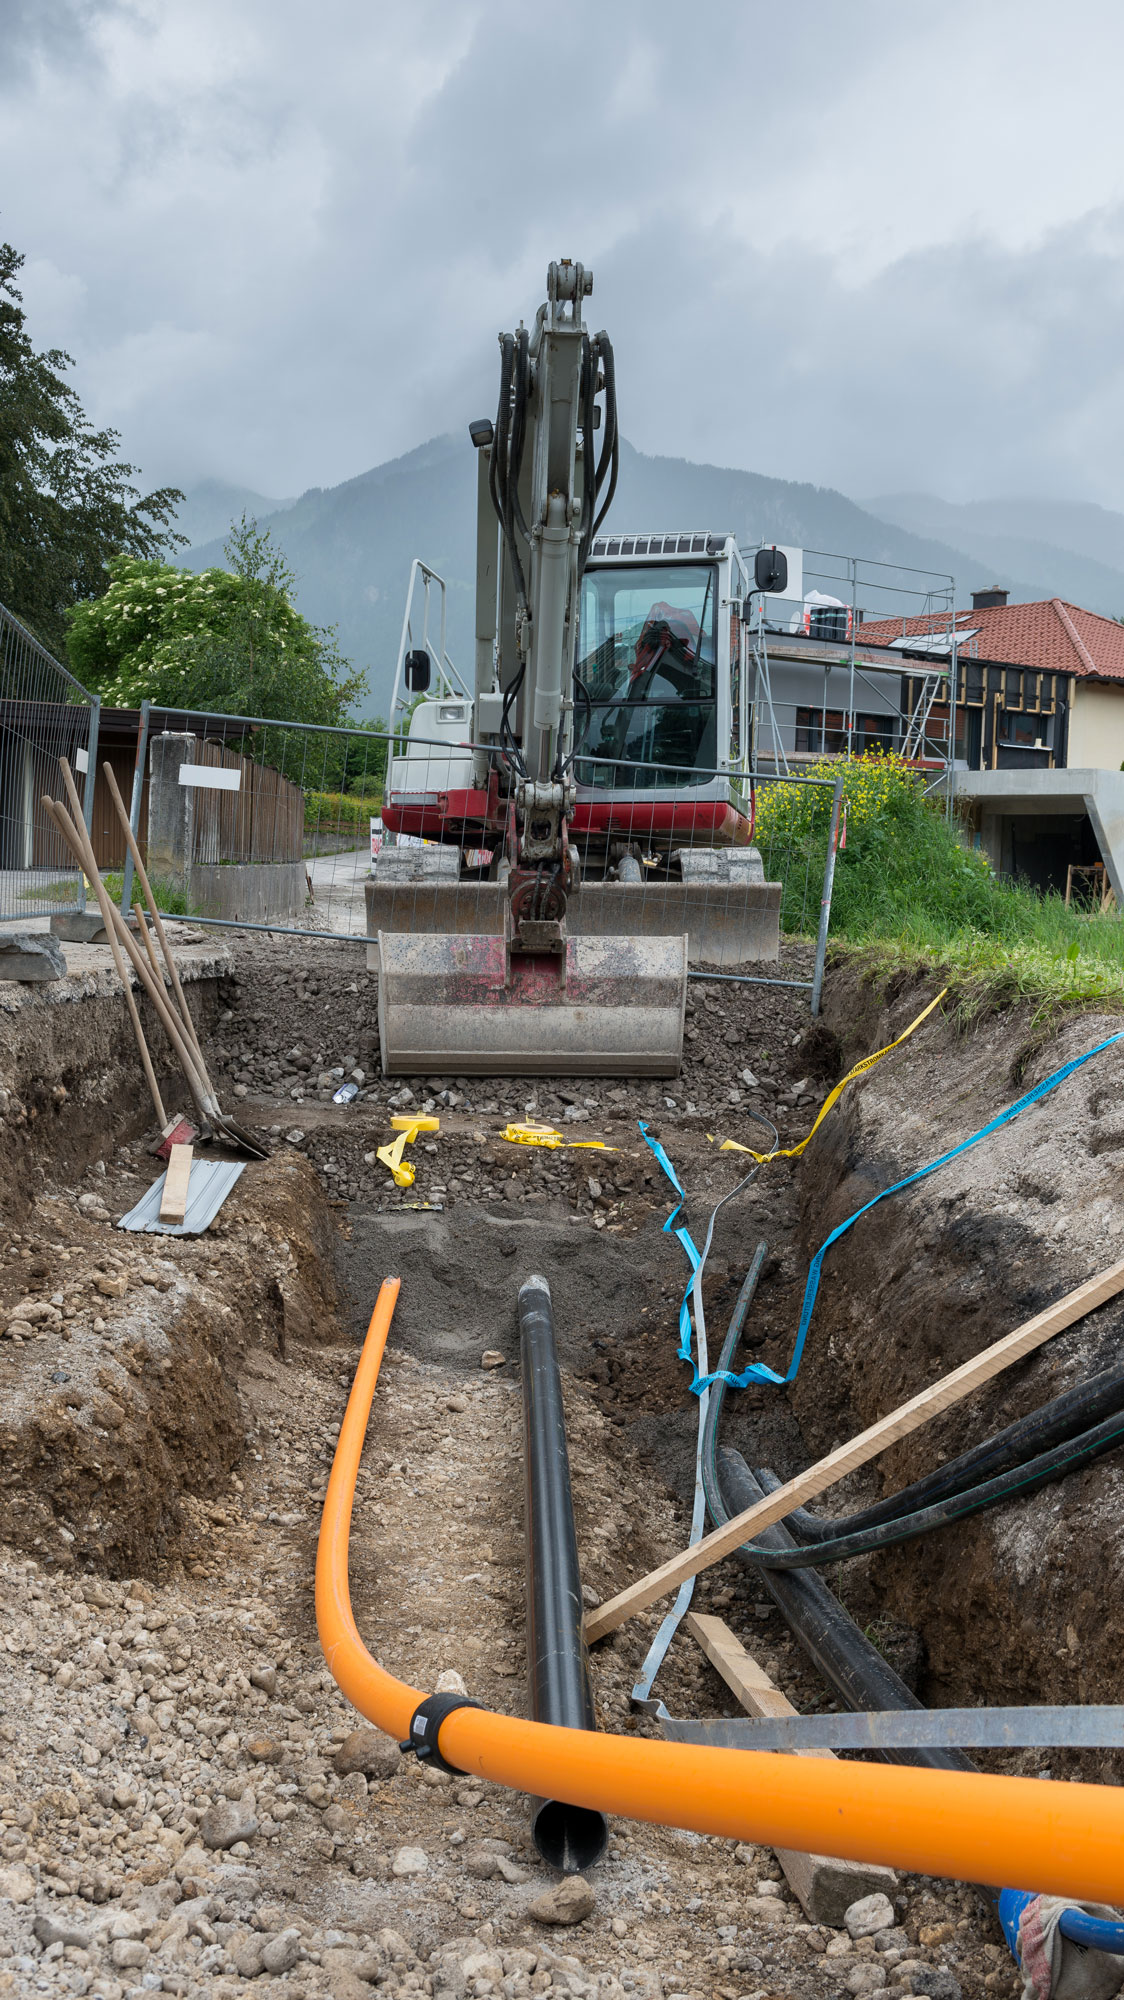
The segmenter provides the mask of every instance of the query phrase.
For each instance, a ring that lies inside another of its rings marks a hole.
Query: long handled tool
[[[131,986],[120,955],[121,946],[137,974],[138,980],[152,999],[182,1069],[204,1125],[212,1124],[212,1115],[203,1081],[168,1009],[162,988],[157,987],[145,958],[116,907],[110,900],[99,877],[92,848],[82,822],[76,823],[61,804],[44,795],[42,803],[89,878],[95,891],[107,936],[116,943],[115,965],[128,991]]]
[[[227,1141],[260,1158],[266,1156],[263,1148],[251,1137],[241,1132],[222,1112],[201,1059],[187,1040],[181,1023],[172,1010],[162,984],[154,979],[147,960],[101,883],[92,846],[82,818],[77,789],[65,758],[59,764],[76,813],[73,819],[60,804],[44,796],[43,803],[93,883],[107,934],[113,931],[125,949],[139,979],[152,1000],[182,1068],[203,1123],[221,1134]]]
[[[134,871],[143,891],[168,972],[169,980],[187,1037],[202,1059],[198,1038],[163,922],[129,818],[123,803],[112,766],[107,762],[103,764],[103,771],[133,863]]]
[[[148,1150],[165,1159],[170,1159],[173,1149],[177,1145],[190,1145],[202,1136],[184,1115],[176,1115],[161,1128],[156,1143]],[[144,943],[154,978],[162,985],[163,976],[155,954],[150,930],[146,920],[142,906],[139,902],[132,906],[138,933]]]
[[[134,866],[134,872],[142,887],[167,969],[169,982],[184,1034],[212,1097],[217,1097],[206,1067],[204,1055],[179,975],[173,951],[165,930],[157,901],[111,766],[104,762],[103,771]],[[257,1157],[266,1157],[265,1149],[231,1119],[223,1115],[224,1130],[245,1150]],[[154,962],[154,956],[146,931],[145,939]],[[140,924],[139,904],[135,910]]]
[[[143,1070],[161,1131],[167,1127],[168,1119],[155,1075],[134,994],[122,957],[116,930],[102,903],[105,893],[96,869],[90,874],[86,867],[84,857],[76,853],[76,858],[95,889],[116,972],[122,986]],[[44,803],[54,816],[54,802],[44,799]],[[64,833],[68,846],[72,844]]]

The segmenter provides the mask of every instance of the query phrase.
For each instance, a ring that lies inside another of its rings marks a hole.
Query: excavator
[[[533,327],[502,334],[498,414],[468,427],[478,463],[474,689],[455,684],[441,643],[401,652],[392,710],[407,713],[390,761],[382,824],[395,843],[382,845],[366,888],[371,960],[379,969],[379,1025],[383,1073],[675,1076],[681,1067],[688,960],[719,966],[778,956],[780,884],[767,883],[753,839],[747,570],[734,537],[700,532],[612,536],[600,533],[618,482],[619,442],[613,348],[605,331],[589,334],[582,312],[593,274],[571,260],[552,263]]]

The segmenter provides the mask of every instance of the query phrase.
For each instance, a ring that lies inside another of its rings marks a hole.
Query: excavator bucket
[[[682,1055],[687,969],[687,937],[567,936],[564,955],[507,953],[503,936],[379,933],[378,1013],[383,1073],[393,1075],[451,1071],[468,1075],[616,1075],[669,1077],[678,1074]]]

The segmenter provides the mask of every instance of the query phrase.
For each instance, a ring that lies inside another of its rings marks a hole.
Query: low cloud
[[[623,427],[638,446],[869,492],[918,487],[954,496],[1051,491],[1123,507],[1121,362],[1124,165],[1109,138],[1124,19],[1103,0],[1075,0],[1063,48],[1046,0],[998,0],[984,13],[959,0],[916,14],[877,0],[847,10],[816,0],[783,17],[757,0],[725,0],[691,18],[665,0],[575,1],[549,24],[513,0],[420,0],[412,9],[324,0],[312,18],[303,0],[8,0],[0,169],[9,192],[0,227],[28,256],[25,290],[35,338],[77,355],[76,387],[154,481],[219,475],[277,493],[336,482],[494,405],[497,328],[534,313],[551,256],[578,256],[595,269],[594,319],[617,345]]]

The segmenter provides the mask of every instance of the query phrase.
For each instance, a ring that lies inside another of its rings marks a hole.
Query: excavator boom
[[[496,421],[470,427],[479,455],[476,684],[473,720],[475,775],[487,798],[497,871],[504,881],[503,935],[379,932],[380,1036],[384,1071],[399,1074],[435,1069],[478,1074],[675,1074],[681,1063],[686,984],[686,937],[572,936],[567,923],[568,905],[580,892],[580,873],[567,830],[574,813],[574,667],[581,579],[597,526],[612,497],[619,455],[612,348],[605,333],[590,336],[582,316],[593,275],[575,262],[550,265],[545,299],[531,328],[500,335],[501,375]],[[601,453],[595,451],[595,429],[603,416]]]

